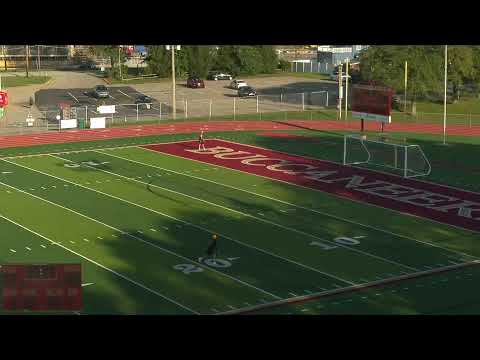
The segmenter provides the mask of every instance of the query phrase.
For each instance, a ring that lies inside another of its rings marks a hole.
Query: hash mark
[[[13,249],[10,249],[11,252],[15,253],[17,252]]]
[[[103,240],[103,238],[99,236],[97,236],[98,239]]]
[[[28,247],[24,247],[28,250],[31,251],[32,249]]]
[[[46,246],[42,244],[40,245],[42,248],[46,248]]]
[[[83,241],[88,242],[89,242],[89,240],[85,238],[84,237]]]

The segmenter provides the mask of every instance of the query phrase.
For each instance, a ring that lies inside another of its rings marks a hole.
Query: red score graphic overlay
[[[2,289],[2,294],[3,310],[11,311],[16,310],[47,311],[78,311],[82,309],[82,286],[81,281],[82,277],[81,264],[53,264],[37,265],[15,264],[9,264],[0,266],[0,284],[3,284]]]

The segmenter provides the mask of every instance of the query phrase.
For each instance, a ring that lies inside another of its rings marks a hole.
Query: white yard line
[[[247,246],[263,252],[294,263],[310,269],[341,281],[349,283],[354,285],[354,283],[350,281],[319,270],[311,267],[307,265],[301,264],[285,258],[279,255],[271,253],[266,250],[261,249],[234,239],[226,235],[215,232],[209,229],[174,217],[144,206],[129,201],[103,192],[99,190],[94,189],[87,187],[84,188],[106,195],[131,204],[148,210],[161,215],[178,221],[183,223],[200,229],[210,233],[215,233],[223,237],[236,242],[245,246]],[[130,178],[114,173],[86,165],[85,166],[90,168],[96,170],[111,174],[111,175],[145,184],[149,183],[142,182],[133,178]],[[49,156],[60,159],[66,161],[70,162],[74,162],[74,161],[54,155]],[[34,169],[30,169],[42,173],[42,172]],[[200,222],[203,224],[209,224],[206,222]],[[47,174],[45,175],[56,177],[52,175]],[[83,187],[85,186],[78,184],[79,186]],[[162,227],[166,230],[169,228]],[[336,246],[340,244],[335,243]],[[71,182],[67,180],[63,181]],[[328,240],[320,239],[326,241]],[[191,198],[198,199],[193,197]],[[189,197],[191,196],[185,195]]]
[[[459,265],[453,265],[435,269],[410,273],[406,275],[374,281],[367,283],[333,289],[307,295],[284,299],[270,303],[266,303],[249,307],[241,308],[231,311],[227,311],[222,313],[218,313],[218,315],[227,315],[253,311],[280,305],[305,301],[320,299],[326,295],[339,294],[355,290],[366,289],[377,286],[386,285],[400,281],[415,278],[426,275],[444,272],[468,266],[476,265],[480,264],[480,260],[475,260],[468,263],[464,263]],[[365,296],[361,299],[366,299],[369,297]],[[408,290],[408,287],[403,289]]]
[[[205,269],[205,270],[213,272],[246,286],[278,299],[282,298],[281,297],[234,277],[226,273],[221,272],[209,266],[205,266],[199,262],[188,258],[150,242],[112,226],[95,219],[69,208],[32,194],[7,184],[0,182],[0,184],[8,187],[43,201],[56,206],[92,221],[98,223],[115,231],[149,245],[171,255],[186,261],[195,263]],[[96,190],[85,187],[87,190],[95,191],[122,201],[127,201]],[[38,172],[48,176],[54,177],[60,180],[62,179],[52,175],[50,175],[34,169],[30,169],[32,171]],[[29,169],[29,168],[25,166],[17,164],[19,166]],[[139,204],[130,203],[133,205],[140,206]],[[146,208],[144,209],[151,210]],[[174,219],[176,218],[170,217]],[[67,181],[69,180],[62,180]]]
[[[152,186],[178,195],[183,196],[214,206],[221,208],[225,210],[239,214],[243,216],[249,217],[261,222],[274,226],[309,237],[343,248],[349,251],[356,252],[366,256],[372,257],[382,261],[388,262],[414,271],[419,271],[416,268],[391,260],[345,245],[340,244],[326,239],[300,230],[276,223],[272,221],[233,209],[202,199],[179,192],[153,184],[151,184],[131,178],[109,171],[95,168],[96,170],[100,171],[129,180]],[[96,151],[94,151],[100,153],[102,152]]]
[[[133,160],[101,151],[102,150],[117,150],[114,148],[112,149],[108,149],[94,150],[94,151],[111,156],[159,169],[168,171],[200,180],[212,183],[247,193],[272,200],[281,203],[308,211],[320,214],[339,220],[367,228],[374,230],[420,243],[428,246],[435,247],[457,254],[467,256],[477,260],[478,257],[446,248],[435,244],[430,243],[386,230],[371,225],[359,223],[349,219],[344,218],[318,210],[308,208],[262,194],[257,193],[225,184],[219,183],[215,181],[179,172],[169,169]],[[255,174],[247,173],[243,171],[221,166],[222,165],[214,165],[225,169],[242,173],[288,184],[288,185],[297,186],[310,190],[321,191],[303,186],[290,183]],[[470,231],[474,233],[477,232],[453,225],[443,223],[433,220],[419,217],[420,219],[434,222],[449,226],[465,231]],[[194,161],[212,166],[213,164],[193,159],[187,159],[176,155],[161,153],[161,154],[186,160]],[[152,150],[144,147],[145,145],[133,146],[139,149],[159,154],[158,151]],[[405,214],[392,209],[380,207],[380,208],[394,211],[403,215]],[[352,201],[366,205],[373,205],[371,204],[363,203],[349,199]],[[119,147],[119,149],[126,148],[128,147]]]
[[[47,241],[60,247],[67,251],[76,255],[105,270],[110,272],[127,281],[134,284],[139,287],[164,299],[192,313],[199,315],[200,313],[184,305],[179,303],[156,291],[124,275],[101,264],[62,245],[33,230],[26,227],[16,222],[1,214],[0,213],[0,217],[21,228],[42,238]]]
[[[188,222],[149,208],[115,196],[102,192],[102,191],[91,188],[85,186],[38,170],[19,164],[9,161],[4,158],[2,160],[38,173],[55,178],[62,181],[87,189],[118,200],[144,209],[177,221],[185,225],[189,225],[196,228],[212,234],[216,234],[224,238],[235,242],[242,245],[256,250],[266,254],[316,272],[324,275],[352,285],[354,284],[353,282],[325,272],[309,266],[281,256],[263,249],[247,244],[223,234],[219,233],[198,225]],[[51,155],[49,155],[62,160],[71,162],[73,161]],[[49,201],[28,193],[27,194],[43,200]],[[217,272],[219,272],[209,267],[207,269]],[[268,293],[268,294],[278,298],[278,296]],[[93,219],[93,220],[98,222],[97,220]],[[190,258],[189,261],[193,261]],[[56,204],[61,207],[63,206]]]

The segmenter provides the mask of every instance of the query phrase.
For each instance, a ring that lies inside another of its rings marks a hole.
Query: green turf
[[[4,88],[8,89],[9,87],[13,87],[30,85],[39,84],[43,84],[50,80],[52,78],[48,76],[40,76],[30,75],[28,78],[24,76],[6,76],[2,77],[2,88]]]
[[[9,158],[0,162],[0,232],[8,235],[2,243],[1,260],[5,262],[26,261],[80,262],[85,266],[84,281],[96,283],[85,288],[85,313],[189,314],[193,313],[212,314],[263,303],[397,276],[468,261],[480,256],[479,234],[335,197],[327,194],[231,170],[165,155],[136,147],[118,148],[118,146],[188,139],[195,135],[185,134],[42,146],[26,149],[4,149],[3,155],[63,152],[55,155]],[[434,292],[410,291],[394,296],[379,295],[378,304],[366,307],[346,300],[341,310],[317,306],[319,313],[479,313],[478,300],[472,293],[469,281],[458,281],[446,272],[430,278],[448,278],[456,295],[448,294],[449,287]],[[260,136],[252,132],[219,133],[209,135],[283,151],[339,161],[338,134],[300,130],[296,133],[318,137],[318,142]],[[214,233],[220,234],[219,264],[199,260]],[[357,245],[339,246],[335,238],[364,236]],[[474,146],[477,140],[459,138],[450,151],[462,151],[457,145]],[[434,151],[436,145],[424,136],[416,136],[415,141],[425,140],[424,146]],[[443,295],[445,301],[429,308],[428,303]],[[62,244],[39,247],[49,239]],[[300,308],[280,311],[307,313]],[[470,174],[466,165],[462,175]]]
[[[299,303],[288,305],[282,305],[253,312],[256,315],[285,315],[289,314],[302,315],[417,315],[452,315],[479,314],[480,294],[476,291],[465,291],[466,288],[472,288],[480,279],[480,265],[456,270],[434,276],[428,276],[375,288],[366,289]]]

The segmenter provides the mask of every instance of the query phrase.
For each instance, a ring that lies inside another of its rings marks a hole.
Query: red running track
[[[258,121],[232,121],[198,122],[189,122],[172,124],[132,126],[106,129],[84,130],[70,130],[24,135],[0,136],[0,148],[21,147],[38,145],[100,140],[155,135],[197,132],[201,129],[208,131],[254,131],[291,130],[299,127],[318,130],[359,130],[359,121],[351,121],[347,124],[340,121],[326,120],[302,121],[293,120],[286,122]],[[392,132],[400,132],[434,134],[443,134],[443,126],[435,124],[408,124],[396,123],[386,125],[385,130]],[[473,136],[480,136],[480,126],[469,126],[451,125],[446,128],[449,135]],[[366,130],[378,131],[380,126],[376,123],[366,123]]]

